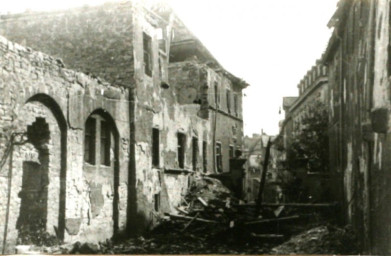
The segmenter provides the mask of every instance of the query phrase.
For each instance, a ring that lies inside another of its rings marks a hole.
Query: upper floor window
[[[226,93],[226,97],[227,107],[228,113],[231,113],[231,94],[230,90],[227,90]]]
[[[152,41],[151,37],[144,32],[143,33],[143,43],[144,61],[144,71],[146,75],[151,76],[152,76]]]
[[[186,139],[186,135],[182,133],[177,133],[177,150],[178,162],[179,168],[184,168],[185,156]]]
[[[217,81],[216,83],[215,81],[214,85],[215,101],[216,107],[217,109],[220,105],[220,97],[218,87]]]
[[[238,116],[238,111],[239,113],[238,108],[238,95],[236,94],[234,94],[234,107],[235,115]]]
[[[85,127],[84,152],[84,161],[95,166],[96,163],[100,163],[101,165],[110,166],[110,158],[111,136],[111,127],[109,123],[99,115],[92,115],[87,119]]]

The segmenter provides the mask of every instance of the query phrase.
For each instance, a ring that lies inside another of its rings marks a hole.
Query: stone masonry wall
[[[15,42],[46,53],[63,60],[67,67],[88,74],[101,77],[115,86],[120,85],[132,86],[133,82],[133,71],[132,10],[131,1],[119,3],[108,3],[98,6],[90,6],[55,12],[17,14],[8,16],[0,17],[0,34]]]
[[[0,205],[0,240],[2,245],[7,213],[9,217],[7,224],[7,245],[6,252],[11,252],[20,234],[18,227],[24,216],[20,209],[27,205],[22,202],[25,197],[24,188],[35,184],[28,184],[23,178],[29,170],[24,166],[44,166],[47,161],[47,173],[42,175],[46,180],[39,189],[47,192],[47,212],[46,231],[54,236],[57,228],[59,233],[64,232],[65,241],[98,241],[111,237],[114,231],[114,223],[118,224],[119,231],[124,230],[126,222],[126,211],[128,188],[127,184],[128,180],[129,143],[128,95],[124,90],[110,86],[109,84],[65,68],[52,57],[8,41],[4,37],[0,37],[0,155],[4,156],[9,144],[9,135],[16,132],[23,133],[40,120],[47,124],[50,136],[47,142],[28,140],[20,145],[14,145],[12,152],[12,165],[10,165],[10,154],[5,159],[4,164],[0,166],[0,201],[5,202]],[[118,134],[118,152],[116,160],[119,164],[109,171],[117,172],[119,179],[117,183],[102,176],[89,178],[86,172],[83,156],[84,148],[84,128],[87,117],[98,108],[113,120],[112,132]],[[21,137],[17,135],[16,142],[21,142],[28,138],[28,134]],[[8,185],[10,166],[12,170],[12,179],[11,188]],[[91,215],[92,208],[101,207],[97,214]],[[113,198],[117,198],[116,210],[113,204]],[[10,208],[6,203],[10,194]],[[113,222],[114,211],[117,219]],[[31,205],[26,208],[33,209]]]
[[[155,216],[167,211],[175,211],[175,206],[181,202],[181,194],[185,193],[192,175],[192,137],[198,137],[198,155],[197,170],[202,170],[202,141],[208,142],[208,170],[212,170],[214,161],[211,131],[212,119],[199,118],[200,105],[195,103],[183,105],[178,104],[178,96],[174,85],[162,86],[162,82],[167,82],[168,57],[159,50],[159,37],[163,36],[168,44],[172,32],[164,29],[167,24],[144,9],[141,4],[127,2],[123,4],[116,3],[40,15],[26,14],[4,17],[0,21],[0,32],[21,43],[48,52],[61,59],[72,68],[104,78],[115,86],[129,89],[129,95],[125,94],[125,99],[129,100],[129,109],[119,103],[123,98],[105,91],[104,96],[115,97],[109,101],[113,105],[119,104],[110,114],[116,122],[121,139],[120,149],[129,150],[130,158],[129,171],[129,191],[120,187],[120,191],[128,191],[129,197],[127,208],[129,233],[139,233],[152,226],[157,222]],[[242,133],[241,114],[241,92],[224,77],[220,83],[238,93],[238,113],[235,120],[226,117],[227,110],[221,110],[222,117],[215,118],[219,122],[228,123],[229,127],[235,126],[237,141],[241,140]],[[76,109],[82,109],[97,102],[81,93],[68,99],[75,108],[69,110],[69,125],[78,129],[77,123],[88,116],[72,116]],[[151,149],[152,128],[158,128],[160,132],[160,168],[152,168]],[[186,135],[185,168],[174,173],[167,173],[166,169],[178,169],[177,136],[178,131]],[[143,37],[144,33],[151,38],[151,75],[146,74],[145,69],[146,64]],[[88,223],[88,213],[80,201],[77,210],[72,211],[72,223],[76,226],[84,227],[80,222],[79,215],[87,216],[82,218]],[[82,155],[76,152],[83,152],[80,145],[68,149],[75,152],[75,156],[81,163]],[[155,200],[159,196],[161,205],[155,211]],[[228,143],[224,140],[224,155],[228,155]],[[118,120],[130,122],[124,127],[118,125]],[[84,184],[79,184],[74,190],[80,191]],[[75,140],[80,140],[81,133],[74,136]],[[225,96],[221,95],[222,105],[225,101]],[[124,164],[120,161],[120,173]],[[231,132],[222,136],[232,136]],[[169,45],[165,47],[168,54]],[[235,104],[232,98],[231,107]],[[75,181],[81,180],[74,176]],[[76,213],[80,208],[82,213]],[[129,137],[122,136],[129,133]],[[162,31],[167,32],[161,36]],[[100,97],[94,97],[99,101]],[[78,166],[76,161],[73,165]],[[107,107],[112,105],[106,103]],[[122,89],[117,89],[123,93]]]

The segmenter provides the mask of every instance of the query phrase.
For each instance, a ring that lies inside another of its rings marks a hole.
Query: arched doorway
[[[22,184],[20,192],[18,194],[21,200],[19,214],[16,224],[20,238],[32,243],[36,243],[40,232],[44,232],[57,237],[60,241],[64,239],[66,188],[66,149],[67,127],[65,119],[60,107],[53,98],[44,94],[37,94],[28,99],[22,109],[23,123],[24,121],[27,140],[25,144],[17,148],[20,159],[16,159],[16,166],[22,170]]]

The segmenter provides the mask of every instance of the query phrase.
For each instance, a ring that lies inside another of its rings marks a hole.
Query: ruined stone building
[[[129,1],[48,13],[26,13],[0,17],[0,53],[0,189],[0,245],[2,252],[11,252],[13,246],[23,234],[46,232],[67,242],[80,241],[98,242],[122,233],[137,234],[153,226],[165,212],[174,212],[195,176],[213,174],[236,188],[242,183],[241,155],[243,131],[242,110],[242,90],[247,84],[224,69],[200,42],[169,9],[150,9]]]
[[[297,86],[299,93],[299,97],[283,97],[283,109],[285,113],[285,119],[281,122],[279,139],[284,149],[281,158],[282,161],[286,160],[286,153],[295,136],[305,128],[303,121],[306,117],[312,114],[315,108],[320,104],[327,106],[328,102],[328,74],[327,67],[318,60],[314,66],[310,69]],[[325,192],[330,190],[328,185],[331,177],[329,173],[317,172],[311,172],[306,169],[301,170],[294,170],[295,177],[306,192],[304,193],[308,194],[307,199],[311,201],[320,201]]]
[[[391,254],[391,248],[391,170],[390,157],[391,153],[390,128],[391,87],[390,82],[391,68],[391,43],[390,39],[391,19],[391,2],[387,0],[372,1],[360,0],[340,0],[337,9],[329,24],[334,30],[323,59],[329,70],[329,94],[328,99],[330,108],[329,112],[330,162],[330,171],[334,172],[337,178],[333,182],[339,191],[343,210],[341,216],[344,221],[353,225],[358,232],[365,253],[382,254]]]

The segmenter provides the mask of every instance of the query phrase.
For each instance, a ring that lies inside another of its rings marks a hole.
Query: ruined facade
[[[173,13],[167,10],[156,10],[161,16],[139,4],[125,2],[50,13],[37,13],[6,16],[0,18],[0,34],[24,46],[2,39],[0,60],[1,110],[1,128],[8,139],[2,138],[0,147],[4,154],[0,175],[2,192],[0,200],[9,203],[0,205],[0,216],[6,232],[0,232],[0,240],[10,249],[24,230],[35,231],[27,223],[39,218],[43,224],[39,228],[68,242],[75,241],[97,242],[121,233],[135,234],[155,225],[162,213],[175,211],[195,175],[228,174],[231,183],[237,179],[232,168],[242,149],[243,126],[242,121],[242,90],[247,84],[223,69],[201,43],[190,33]],[[41,216],[25,216],[26,209],[36,213],[46,206]],[[32,200],[43,203],[25,203],[34,195]],[[32,178],[37,171],[42,179]],[[49,53],[52,57],[33,50]],[[31,195],[25,191],[35,191]]]
[[[1,36],[0,48],[1,122],[1,139],[0,148],[2,157],[0,182],[2,203],[0,208],[1,228],[1,246],[3,250],[3,241],[9,249],[16,243],[16,238],[23,233],[39,234],[39,230],[44,230],[51,235],[70,241],[78,240],[87,241],[109,238],[116,230],[125,228],[128,192],[129,132],[128,127],[129,117],[122,114],[128,112],[127,92],[81,73],[64,68],[61,62],[49,56],[10,42]],[[94,152],[94,156],[87,161],[87,151]],[[88,136],[90,149],[83,145]],[[92,131],[89,136],[85,135],[87,130]]]
[[[334,182],[342,198],[343,220],[353,225],[358,232],[364,252],[376,254],[391,254],[390,201],[391,197],[390,162],[390,88],[390,34],[391,2],[387,0],[371,1],[358,0],[350,1],[340,0],[337,9],[329,24],[335,28],[329,43],[323,61],[328,65],[329,73],[329,110],[330,163],[331,171],[336,173],[338,178]]]

